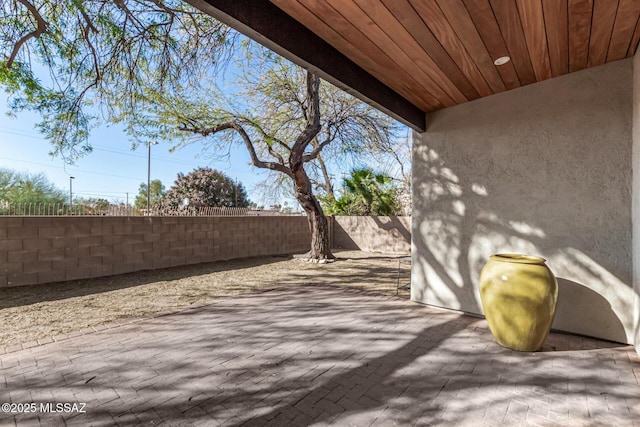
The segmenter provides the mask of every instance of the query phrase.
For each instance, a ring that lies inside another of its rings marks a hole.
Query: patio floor
[[[407,300],[329,286],[302,286],[216,300],[181,312],[156,317],[10,353],[0,355],[0,403],[24,404],[34,402],[35,413],[0,413],[0,425],[151,425],[272,425],[293,426],[333,424],[342,426],[441,425],[640,425],[640,360],[632,347],[570,335],[551,334],[541,353],[517,353],[494,344],[484,320],[416,304]],[[46,404],[77,403],[65,409]],[[55,409],[86,411],[54,413]]]

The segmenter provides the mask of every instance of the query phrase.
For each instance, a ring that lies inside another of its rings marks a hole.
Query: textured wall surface
[[[633,163],[633,209],[632,209],[634,221],[633,222],[633,284],[635,292],[635,298],[636,302],[634,311],[636,328],[635,333],[635,339],[636,351],[640,354],[640,47],[633,58],[633,121],[632,125],[633,151],[632,159]]]
[[[152,269],[254,256],[284,254],[303,253],[309,250],[310,236],[306,217],[266,217],[0,217],[0,287],[36,284],[103,276]]]
[[[356,249],[365,251],[376,252],[409,253],[411,249],[411,217],[359,217],[337,216],[333,218],[333,248]]]
[[[586,70],[432,113],[427,118],[427,133],[415,136],[413,165],[412,298],[416,301],[478,313],[482,312],[477,286],[479,272],[491,253],[511,252],[535,254],[545,257],[558,279],[560,287],[559,305],[554,328],[624,342],[633,342],[635,295],[633,291],[632,246],[632,61],[628,59]]]

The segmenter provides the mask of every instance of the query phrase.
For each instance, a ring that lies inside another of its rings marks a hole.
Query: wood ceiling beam
[[[426,113],[381,82],[305,27],[268,1],[242,0],[186,0],[192,5],[295,63],[315,72],[322,78],[381,110],[415,130],[421,132],[426,131]]]

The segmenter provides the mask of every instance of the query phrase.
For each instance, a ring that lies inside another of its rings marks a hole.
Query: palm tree
[[[371,169],[367,168],[352,170],[350,178],[344,178],[345,189],[345,193],[335,202],[330,210],[334,214],[371,216],[369,215],[380,215],[384,216],[397,214],[399,210],[396,195],[396,189],[392,184],[392,178],[385,174],[381,173],[376,173]]]

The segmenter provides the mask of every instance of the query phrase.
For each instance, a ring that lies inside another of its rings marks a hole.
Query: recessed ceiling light
[[[504,57],[497,58],[494,62],[495,65],[503,65],[509,62],[510,61],[510,57],[506,56],[502,56]]]

